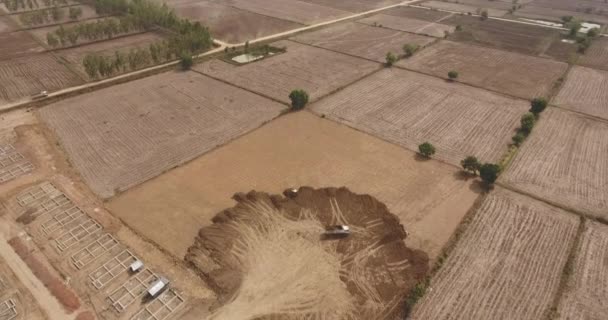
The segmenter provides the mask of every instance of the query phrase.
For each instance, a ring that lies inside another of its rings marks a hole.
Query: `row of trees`
[[[40,5],[37,0],[3,0],[2,3],[4,3],[7,8],[10,12],[13,12],[21,10],[34,10],[40,8]],[[60,5],[67,5],[67,0],[43,0],[43,6],[48,7]]]
[[[404,44],[402,48],[403,52],[404,53],[400,56],[392,52],[388,52],[386,55],[385,60],[385,66],[390,67],[395,63],[401,58],[408,58],[412,56],[419,50],[420,46],[416,44]]]
[[[69,27],[60,26],[57,30],[47,33],[47,43],[54,48],[59,46],[64,47],[67,45],[75,45],[78,41],[78,39],[84,39],[87,41],[93,41],[107,38],[110,39],[117,35],[137,31],[143,30],[143,26],[137,24],[131,16],[124,16],[117,19],[114,18],[110,18],[93,22],[85,22]]]

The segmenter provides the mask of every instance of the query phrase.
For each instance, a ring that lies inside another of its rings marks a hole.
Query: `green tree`
[[[525,140],[526,136],[523,132],[517,132],[512,138],[513,144],[516,146],[520,146],[521,144]]]
[[[484,163],[486,164],[481,165],[479,169],[479,173],[481,178],[486,184],[491,185],[495,182],[498,177],[500,173],[500,166],[496,164],[488,163]]]
[[[404,55],[405,57],[409,57],[413,56],[415,52],[419,49],[419,46],[415,44],[405,44],[403,47]]]
[[[455,30],[456,31],[462,31],[463,29],[461,25],[456,25]]]
[[[419,148],[419,153],[425,157],[428,158],[435,154],[436,151],[434,146],[430,143],[429,142],[425,142],[421,144],[420,144],[418,148]]]
[[[53,21],[58,21],[62,19],[64,15],[64,12],[58,7],[56,6],[51,9],[51,14]]]
[[[192,67],[193,63],[193,60],[192,55],[185,52],[182,52],[180,56],[180,64],[182,69],[184,70],[188,70]]]
[[[93,79],[97,77],[98,71],[98,60],[95,54],[87,54],[84,59],[83,62],[84,67],[86,72],[89,77]]]
[[[537,116],[547,107],[548,103],[548,102],[545,98],[539,97],[540,98],[535,98],[531,101],[531,105],[530,112],[536,115]]]
[[[461,165],[464,170],[471,173],[476,174],[476,173],[479,169],[481,165],[477,158],[474,156],[467,156],[466,158],[461,161]]]
[[[304,108],[308,102],[309,100],[309,96],[307,92],[301,89],[295,89],[297,90],[293,90],[290,94],[289,97],[291,101],[291,105],[293,110],[300,110]]]
[[[520,121],[522,133],[529,134],[534,126],[536,118],[535,118],[534,114],[529,112],[530,113],[527,113],[522,116]]]
[[[72,30],[67,33],[67,38],[70,43],[70,44],[74,45],[77,43],[79,36],[78,32],[74,31],[76,30]]]
[[[576,37],[581,27],[581,23],[577,21],[574,21],[569,23],[569,36],[572,37]]]
[[[70,7],[69,10],[68,14],[70,19],[73,20],[77,20],[82,14],[82,8],[78,7]]]
[[[56,36],[49,32],[48,34],[47,32],[47,41],[48,45],[49,45],[53,48],[57,47],[59,44],[59,42]]]
[[[488,11],[486,9],[482,9],[484,10],[481,10],[480,16],[481,20],[486,20],[488,17]]]
[[[591,29],[587,32],[587,36],[593,38],[598,36],[599,34],[599,28],[593,28]]]
[[[387,67],[391,67],[397,60],[398,59],[396,55],[391,52],[388,52],[386,55],[385,60],[386,60],[385,64]]]
[[[454,80],[458,78],[459,77],[459,73],[456,71],[450,71],[449,70],[448,75],[449,80],[453,81]]]

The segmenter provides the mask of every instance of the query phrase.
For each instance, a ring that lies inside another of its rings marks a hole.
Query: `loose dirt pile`
[[[296,195],[279,196],[252,191],[247,194],[235,194],[237,205],[218,214],[213,225],[201,229],[195,243],[185,258],[198,269],[199,273],[217,292],[221,306],[214,311],[210,319],[266,319],[279,317],[284,319],[384,319],[399,316],[402,311],[401,305],[408,292],[428,271],[428,258],[425,252],[408,249],[403,242],[407,234],[396,216],[390,213],[385,205],[369,195],[357,195],[345,188],[330,188],[316,189],[303,186]],[[348,237],[330,238],[322,236],[326,227],[339,224],[349,225],[352,233]]]

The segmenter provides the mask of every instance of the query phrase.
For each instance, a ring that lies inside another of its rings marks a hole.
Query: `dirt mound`
[[[384,319],[401,315],[403,301],[409,291],[428,271],[428,258],[426,253],[406,248],[404,241],[407,233],[396,216],[390,213],[385,205],[371,196],[355,194],[345,188],[331,188],[315,189],[302,186],[296,194],[274,195],[252,191],[246,194],[239,193],[233,197],[237,205],[216,215],[211,226],[201,229],[195,243],[189,250],[186,258],[218,294],[219,305],[210,319],[265,319],[278,316],[282,319]],[[324,239],[322,235],[326,227],[339,224],[348,225],[352,232],[348,237]]]

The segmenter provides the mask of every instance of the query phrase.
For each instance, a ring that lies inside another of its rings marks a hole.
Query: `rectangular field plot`
[[[89,218],[85,221],[61,235],[55,240],[57,248],[61,253],[67,250],[81,242],[83,242],[95,236],[95,234],[102,230],[102,227],[95,221]]]
[[[41,225],[41,229],[45,234],[50,235],[55,232],[59,230],[67,230],[89,218],[81,209],[76,206],[70,206],[70,207],[60,211],[45,221]]]
[[[543,319],[551,305],[559,285],[563,269],[576,234],[579,221],[577,216],[521,195],[502,189],[497,189],[486,198],[452,251],[437,274],[432,279],[430,288],[416,306],[410,319],[415,320],[440,319],[456,319],[479,320]]]
[[[342,0],[338,1],[334,0],[301,0],[301,1],[315,4],[338,9],[355,13],[359,12],[372,10],[378,8],[400,3],[403,1],[399,0]]]
[[[426,7],[435,9],[475,14],[478,13],[481,7],[471,4],[465,4],[453,2],[441,1],[427,1],[420,4]],[[505,3],[504,6],[507,7],[503,9],[493,8],[486,8],[489,16],[496,17],[501,17],[505,15],[508,11],[509,5]],[[494,2],[488,2],[488,4],[492,4]]]
[[[148,269],[141,271],[132,277],[109,295],[108,298],[113,308],[118,312],[122,312],[130,305],[138,299],[142,298],[150,285],[159,279],[158,276]]]
[[[61,193],[57,196],[53,198],[50,198],[30,207],[36,209],[31,213],[24,213],[28,217],[23,221],[32,221],[40,217],[49,215],[53,217],[66,211],[71,210],[76,206],[73,203],[68,197]]]
[[[325,115],[330,118],[416,151],[419,144],[429,140],[437,149],[435,157],[458,165],[463,158],[469,155],[475,155],[483,161],[495,162],[499,160],[519,123],[520,116],[528,109],[528,103],[503,97],[483,90],[444,81],[431,77],[393,68],[381,71],[315,104],[311,107],[314,112]]]
[[[567,69],[568,64],[548,59],[533,57],[489,48],[485,48],[447,41],[442,41],[416,54],[412,58],[399,61],[397,65],[425,73],[446,78],[448,72],[453,70],[459,72],[458,81],[527,99],[539,96],[547,96],[553,87],[556,80],[562,76]]]
[[[217,59],[195,66],[194,69],[214,77],[247,89],[273,98],[286,103],[290,103],[288,96],[293,89],[298,88],[306,90],[312,101],[344,86],[380,68],[379,64],[369,61],[290,41],[281,41],[273,44],[274,46],[287,48],[287,52],[255,62],[240,66],[236,66]]]
[[[266,121],[277,116],[285,106],[194,72],[172,72],[146,78],[59,102],[42,109],[39,114],[55,131],[74,165],[80,172],[90,187],[100,196],[106,198],[112,196],[116,190],[123,191],[187,161],[257,127]]]
[[[13,299],[9,299],[4,301],[0,302],[0,320],[12,320],[16,318],[18,314],[17,308],[15,303]]]
[[[599,69],[608,70],[608,38],[604,37],[600,37],[597,39],[593,40],[592,45],[588,48],[584,54],[580,56],[577,62],[578,64],[590,67]]]
[[[185,301],[175,290],[171,289],[162,293],[160,296],[149,303],[142,309],[129,319],[131,320],[162,320],[171,319],[179,308],[182,307]]]
[[[99,258],[106,253],[115,248],[120,244],[112,235],[108,234],[103,234],[80,250],[73,255],[71,257],[72,264],[78,269],[82,269],[92,262]]]
[[[587,220],[585,223],[585,228],[580,241],[579,246],[576,250],[576,256],[566,291],[561,298],[558,309],[558,316],[556,319],[582,320],[597,319],[604,319],[608,313],[608,306],[605,302],[608,298],[608,292],[605,287],[608,282],[608,226],[600,223]]]
[[[34,167],[32,163],[27,160],[23,160],[12,164],[4,168],[0,168],[0,183],[4,183],[17,178],[29,172],[33,171]]]
[[[4,62],[5,60],[10,63],[10,59],[18,58],[35,53],[43,52],[44,48],[26,31],[20,31],[16,32],[0,32],[0,61]]]
[[[600,70],[577,66],[575,66],[569,72],[564,83],[559,92],[552,102],[554,104],[565,108],[605,119],[608,119],[608,71]]]
[[[57,189],[52,183],[48,182],[44,182],[40,184],[30,188],[19,194],[16,198],[19,205],[23,207],[28,207],[38,205],[39,203],[62,195],[62,192]]]
[[[339,52],[380,62],[384,62],[387,52],[392,52],[396,54],[401,54],[403,45],[407,43],[417,45],[423,47],[435,40],[429,37],[414,35],[398,31],[356,23],[346,23],[303,34],[292,38],[295,41]]]
[[[349,12],[315,4],[296,0],[226,0],[221,3],[223,4],[263,15],[282,19],[303,24],[314,24],[343,17],[349,15]]]
[[[386,14],[379,14],[359,20],[358,22],[363,24],[382,27],[396,30],[442,38],[445,36],[446,32],[450,33],[454,31],[455,27],[439,23],[432,22],[411,18],[400,17],[398,16]]]
[[[550,108],[543,113],[539,122],[510,165],[501,177],[502,181],[510,186],[577,211],[608,219],[608,194],[605,189],[608,182],[608,140],[608,123],[556,108]]]
[[[91,282],[96,289],[101,289],[120,276],[120,275],[128,273],[131,264],[138,260],[130,251],[125,249],[121,252],[107,261],[101,266],[90,274],[89,278]]]

